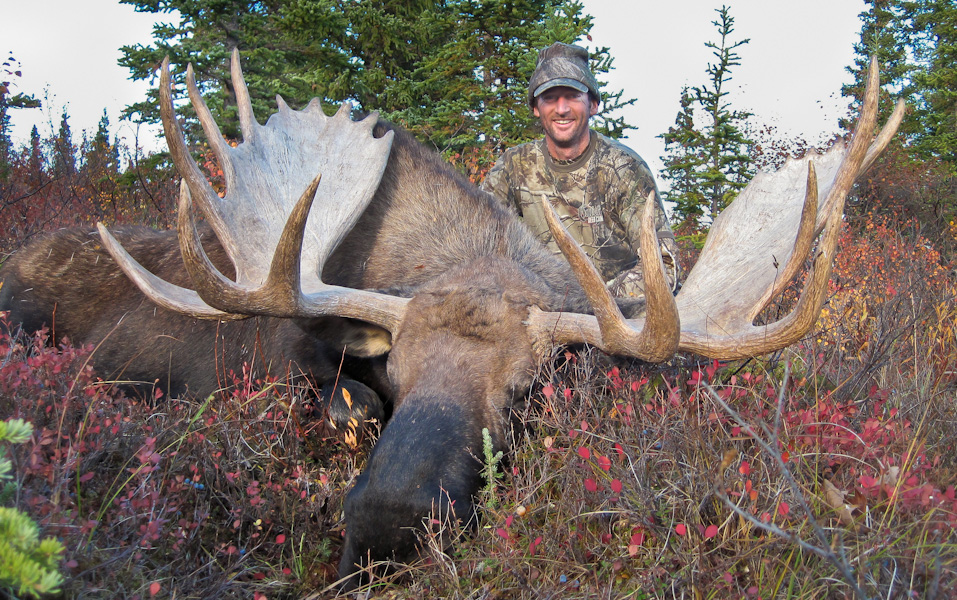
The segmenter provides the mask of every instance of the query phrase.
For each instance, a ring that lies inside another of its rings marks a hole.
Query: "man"
[[[600,98],[597,82],[589,69],[587,51],[579,46],[556,43],[540,51],[537,65],[529,84],[529,104],[544,129],[545,138],[506,150],[484,179],[483,188],[514,208],[536,235],[556,253],[560,251],[550,235],[540,202],[542,195],[548,198],[571,235],[578,241],[617,296],[643,296],[643,279],[638,247],[640,220],[646,199],[652,191],[657,205],[656,228],[667,275],[674,291],[678,280],[677,246],[661,202],[654,179],[646,163],[631,149],[589,128],[589,119],[598,112]]]

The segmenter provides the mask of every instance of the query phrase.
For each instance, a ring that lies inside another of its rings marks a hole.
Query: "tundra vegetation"
[[[433,520],[422,559],[372,583],[372,595],[409,598],[668,597],[948,597],[957,582],[955,475],[956,471],[957,316],[953,253],[957,230],[952,221],[928,238],[913,205],[953,184],[952,170],[940,162],[913,158],[897,145],[860,182],[842,235],[825,309],[813,335],[777,354],[748,361],[702,363],[689,356],[655,368],[592,351],[557,353],[541,368],[508,454],[485,456],[491,478],[480,499],[481,526],[448,548],[441,542],[460,533],[454,523]],[[279,375],[257,380],[242,372],[230,374],[232,385],[209,398],[130,399],[89,368],[92,347],[75,347],[41,333],[0,337],[0,419],[23,418],[35,426],[32,439],[9,450],[16,485],[8,502],[24,511],[65,546],[62,588],[67,597],[195,597],[290,598],[331,596],[342,543],[342,500],[365,463],[371,442],[334,435],[309,411],[313,393]],[[80,161],[71,145],[58,163],[56,139],[70,139],[66,117],[59,133],[10,153],[0,218],[5,253],[42,230],[95,221],[168,225],[175,196],[172,180],[142,166],[94,159],[117,151],[103,122],[105,145],[81,144]],[[768,312],[789,308],[787,298]]]

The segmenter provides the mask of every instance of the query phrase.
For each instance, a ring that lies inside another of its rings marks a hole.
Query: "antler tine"
[[[104,246],[124,272],[152,301],[169,310],[201,319],[234,320],[247,318],[249,315],[240,315],[224,312],[214,308],[202,301],[195,291],[171,284],[157,277],[140,265],[109,232],[102,223],[97,223],[97,228]]]
[[[835,213],[843,216],[843,205],[847,194],[860,173],[863,162],[873,139],[873,133],[877,120],[879,88],[879,73],[876,59],[872,59],[869,67],[861,115],[855,127],[850,144],[842,161],[830,190],[824,203],[823,213],[829,222]]]
[[[188,186],[192,196],[196,198],[217,235],[227,230],[226,226],[216,211],[212,208],[220,199],[198,167],[192,157],[187,146],[184,133],[177,119],[173,105],[169,59],[167,55],[162,62],[159,94],[161,118],[167,143],[176,169]],[[195,88],[195,80],[191,86]],[[190,66],[188,73],[192,72]]]
[[[654,362],[667,361],[677,350],[680,333],[679,319],[676,305],[667,282],[655,231],[655,214],[656,200],[653,191],[647,199],[644,208],[639,242],[643,265],[647,312],[644,320],[625,320],[614,299],[590,260],[575,240],[565,230],[547,199],[542,197],[544,212],[552,235],[570,264],[594,310],[594,317],[571,318],[575,325],[559,336],[552,338],[564,343],[589,342],[612,354],[628,355]],[[533,320],[541,319],[543,323],[532,328],[554,337],[558,331],[558,320],[565,317],[557,313],[533,313]]]
[[[250,141],[255,137],[256,127],[259,125],[255,118],[251,103],[251,101],[241,68],[240,57],[238,48],[234,48],[231,54],[231,76],[234,92],[236,96],[237,106],[240,123],[240,130],[245,141]]]
[[[192,64],[187,65],[186,79],[188,95],[208,141],[222,169],[228,187],[229,183],[235,180],[234,168],[229,157],[229,147],[203,98],[195,80],[195,76]],[[216,212],[212,206],[207,206],[208,202],[201,202],[200,207],[204,215],[208,218]],[[225,230],[217,230],[217,235],[226,234]],[[219,202],[218,194],[213,202]]]
[[[205,303],[195,291],[177,286],[158,278],[140,265],[109,232],[102,224],[98,223],[97,228],[104,246],[124,272],[150,299],[167,309],[198,318],[229,320],[246,318],[250,315],[236,314],[222,311]],[[163,61],[161,70],[160,97],[161,116],[168,145],[175,165],[181,176],[181,205],[185,196],[188,207],[191,189],[208,204],[214,202],[213,198],[219,199],[192,159],[186,146],[185,138],[177,120],[173,109],[168,56]],[[209,219],[215,223],[218,216],[213,212]],[[180,217],[185,213],[181,210]]]
[[[903,99],[899,99],[892,114],[869,149],[860,168],[859,176],[866,172],[872,165],[876,159],[886,148],[896,133],[906,113],[906,104]]]

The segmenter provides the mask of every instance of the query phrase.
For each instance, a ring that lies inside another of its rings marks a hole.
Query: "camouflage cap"
[[[596,100],[600,100],[597,82],[590,70],[588,64],[588,52],[580,46],[557,42],[539,51],[536,68],[529,82],[529,93],[528,98],[529,104],[533,106],[536,98],[545,91],[552,88],[561,86],[574,88],[582,92],[587,92]]]

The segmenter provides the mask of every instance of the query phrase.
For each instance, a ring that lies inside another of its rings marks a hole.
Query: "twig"
[[[798,544],[801,548],[814,553],[832,563],[851,587],[855,596],[863,600],[868,598],[858,585],[853,570],[844,558],[833,551],[826,532],[815,517],[798,483],[782,459],[778,450],[779,442],[778,430],[785,396],[785,392],[790,373],[789,363],[785,363],[785,371],[777,401],[774,429],[770,431],[764,423],[759,424],[762,431],[771,441],[766,441],[757,435],[753,425],[744,419],[740,413],[728,405],[712,387],[706,382],[701,383],[714,401],[731,416],[771,459],[787,482],[811,526],[820,545],[816,546],[805,541],[771,523],[765,523],[740,509],[728,498],[723,489],[718,489],[716,493],[730,509],[744,518],[753,525],[767,532]]]

